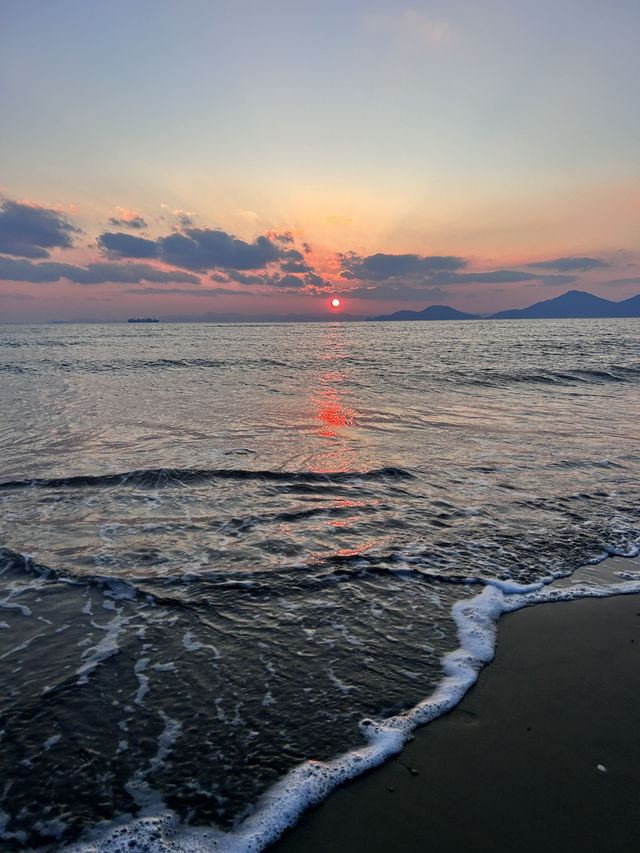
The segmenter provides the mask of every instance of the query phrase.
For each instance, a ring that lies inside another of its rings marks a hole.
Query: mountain
[[[598,297],[583,291],[572,290],[555,298],[538,302],[526,308],[501,311],[491,315],[490,319],[538,319],[632,317],[640,316],[640,295],[620,302],[616,302]]]
[[[636,317],[640,316],[640,294],[629,298],[617,303],[618,308],[623,312],[616,315],[622,317]]]
[[[366,318],[371,321],[395,321],[418,320],[426,321],[479,319],[476,315],[469,314],[444,305],[432,305],[420,311],[404,310],[400,310],[388,315],[382,315]]]

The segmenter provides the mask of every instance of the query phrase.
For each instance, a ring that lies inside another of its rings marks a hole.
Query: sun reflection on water
[[[350,471],[365,471],[371,463],[362,457],[363,438],[359,423],[361,415],[354,406],[354,393],[350,370],[351,349],[349,331],[342,323],[328,326],[323,351],[318,357],[323,367],[313,375],[309,391],[309,426],[313,441],[313,451],[305,461],[305,467],[314,472],[327,474]],[[364,519],[369,517],[378,500],[325,495],[323,502],[328,514],[317,521],[313,529],[320,548],[309,555],[311,564],[324,561],[328,553],[339,558],[355,557],[375,549],[378,543],[372,539]]]
[[[357,428],[358,412],[352,407],[352,392],[349,387],[347,367],[343,368],[340,362],[347,360],[350,354],[343,326],[339,324],[328,326],[325,351],[321,354],[321,359],[325,364],[325,369],[317,374],[312,385],[310,402],[313,415],[313,432],[321,442],[312,455],[309,464],[311,470],[323,473],[353,470],[357,468],[357,454],[355,438],[352,431]]]
[[[353,427],[357,413],[342,401],[337,385],[343,381],[341,374],[334,372],[322,374],[320,378],[321,383],[318,394],[314,399],[317,405],[316,415],[321,424],[317,435],[324,437],[338,439],[340,429],[346,427]]]

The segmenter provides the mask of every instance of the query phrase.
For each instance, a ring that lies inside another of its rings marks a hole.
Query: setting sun
[[[341,305],[341,300],[336,297],[332,299],[330,305],[331,303],[332,308],[336,309],[340,307]]]

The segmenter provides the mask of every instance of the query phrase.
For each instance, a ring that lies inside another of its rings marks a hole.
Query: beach
[[[496,656],[461,702],[452,712],[415,732],[415,738],[391,761],[335,791],[325,802],[305,814],[296,827],[271,848],[275,853],[326,851],[488,851],[628,851],[637,849],[640,827],[640,594],[537,605],[505,616],[499,622]],[[637,571],[640,561],[624,561]]]

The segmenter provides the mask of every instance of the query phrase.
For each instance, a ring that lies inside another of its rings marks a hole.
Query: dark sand
[[[335,791],[323,804],[309,811],[272,849],[275,853],[327,853],[331,851],[413,851],[493,853],[556,853],[629,853],[640,850],[640,595],[622,595],[607,599],[590,599],[534,606],[501,618],[496,656],[464,699],[451,713],[416,731],[415,740],[385,765]]]

